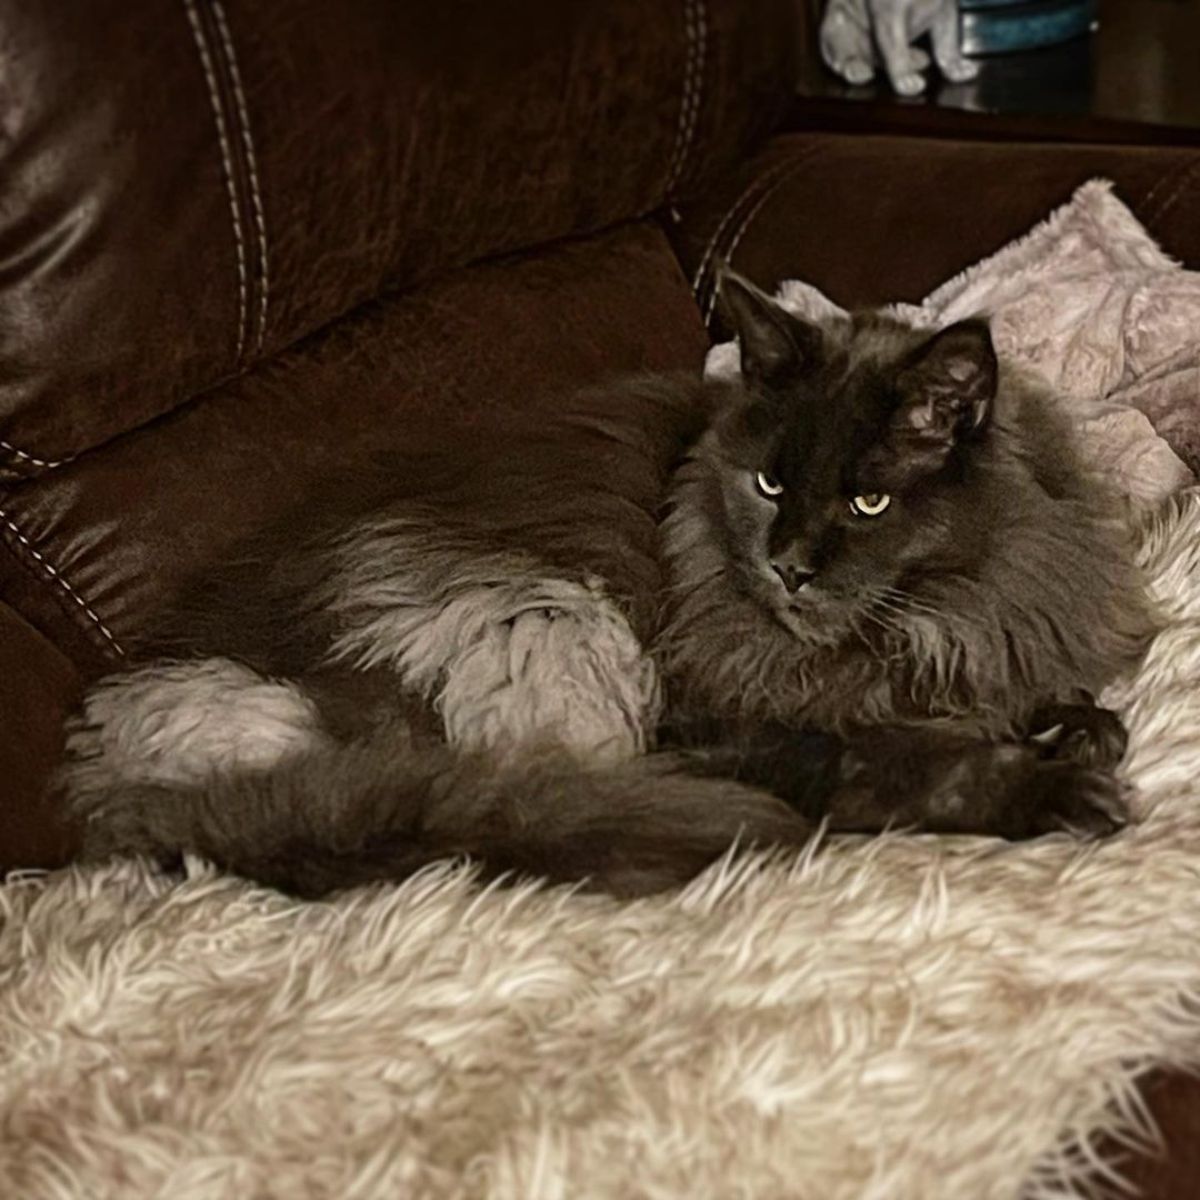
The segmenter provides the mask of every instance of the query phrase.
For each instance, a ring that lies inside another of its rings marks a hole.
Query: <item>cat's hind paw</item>
[[[53,786],[69,814],[84,820],[133,785],[181,786],[200,783],[212,775],[239,770],[266,769],[325,741],[316,706],[295,683],[267,679],[230,659],[212,658],[187,661],[162,661],[104,677],[87,692],[78,712],[67,721],[64,756]]]
[[[975,79],[979,74],[980,68],[978,64],[964,58],[955,58],[939,64],[939,69],[944,78],[953,83],[964,83]]]
[[[890,75],[890,81],[895,92],[902,96],[914,96],[923,92],[926,85],[925,77],[918,72],[912,71]]]

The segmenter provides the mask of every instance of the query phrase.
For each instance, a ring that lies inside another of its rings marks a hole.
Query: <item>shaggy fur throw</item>
[[[1149,1139],[1134,1083],[1152,1065],[1200,1063],[1200,488],[1186,490],[1145,520],[1141,551],[1172,620],[1137,677],[1112,696],[1130,726],[1136,822],[1111,840],[1084,845],[1062,837],[1015,845],[983,840],[892,836],[814,846],[798,860],[753,858],[719,864],[681,894],[628,903],[529,886],[481,891],[463,871],[437,867],[399,886],[372,888],[318,904],[301,904],[192,864],[183,883],[129,864],[12,879],[0,891],[0,1196],[34,1200],[168,1196],[186,1199],[400,1197],[544,1200],[712,1197],[912,1200],[1077,1197],[1116,1169],[1096,1156],[1097,1138]]]

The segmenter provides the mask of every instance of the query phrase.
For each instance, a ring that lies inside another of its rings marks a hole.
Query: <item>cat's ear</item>
[[[901,402],[893,418],[893,427],[912,451],[930,459],[933,466],[945,458],[952,446],[981,432],[990,418],[998,381],[998,367],[988,323],[979,319],[968,319],[946,327],[919,347],[903,366],[896,380]]]
[[[807,370],[819,357],[822,335],[818,328],[789,313],[749,281],[722,263],[717,268],[718,298],[723,310],[738,336],[742,376],[748,382],[770,387],[779,385]]]

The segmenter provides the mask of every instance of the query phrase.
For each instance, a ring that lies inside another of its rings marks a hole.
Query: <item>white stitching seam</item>
[[[693,278],[692,289],[698,302],[705,274],[717,252],[720,240],[725,231],[739,214],[742,207],[759,185],[763,189],[742,220],[722,257],[731,265],[734,252],[763,206],[785,182],[797,172],[799,168],[823,147],[823,143],[817,141],[792,159],[784,161],[751,182],[725,213],[710,241]],[[705,307],[704,321],[707,328],[715,309],[717,297],[715,288]]]
[[[211,105],[222,154],[224,179],[228,198],[235,242],[238,280],[238,323],[235,362],[240,363],[244,349],[247,299],[246,257],[243,234],[236,196],[233,163],[226,125],[210,53],[195,6],[195,0],[183,0],[209,91]]]
[[[124,656],[125,652],[115,637],[98,615],[87,603],[60,572],[36,549],[32,543],[11,520],[7,512],[0,508],[0,521],[17,539],[25,548],[51,580],[66,593],[73,602],[80,607],[110,644],[117,654]]]
[[[1139,207],[1139,211],[1145,214],[1145,220],[1152,219],[1150,206],[1155,198],[1165,185],[1176,182],[1181,176],[1186,177],[1194,163],[1190,162],[1164,172],[1141,200]]]
[[[255,349],[261,351],[264,337],[269,291],[266,230],[260,196],[255,154],[241,81],[228,26],[219,0],[214,0],[213,5],[228,60],[236,97],[242,138],[246,151],[252,203],[261,267],[261,290]],[[225,184],[229,198],[237,251],[239,282],[238,344],[236,354],[240,361],[244,342],[246,295],[246,273],[242,233],[233,188],[231,159],[222,115],[219,109],[215,79],[192,0],[184,0],[208,85],[224,159]],[[73,461],[76,454],[57,459],[44,459],[24,451],[0,438],[0,448],[22,461],[40,468],[53,469]]]
[[[732,268],[734,254],[740,242],[765,204],[773,195],[785,178],[781,177],[759,197],[747,213],[734,235],[724,256],[727,263]],[[715,287],[705,310],[704,318],[706,327],[710,322],[717,303],[717,292]]]
[[[739,214],[744,203],[754,191],[765,184],[769,186],[773,179],[784,169],[782,164],[765,176],[756,176],[739,195],[722,217],[708,243],[691,281],[692,292],[699,298],[699,293],[712,260],[727,229]]]
[[[267,239],[264,214],[261,198],[254,145],[249,122],[247,106],[230,30],[220,0],[213,0],[213,6],[233,85],[242,140],[245,149],[250,187],[250,195],[259,253],[260,285],[259,307],[255,340],[255,353],[260,352],[263,346],[269,298],[269,277]]]
[[[685,25],[688,47],[678,129],[665,191],[669,196],[681,178],[693,140],[699,114],[707,30],[705,0],[684,0]]]
[[[49,460],[40,458],[23,451],[4,440],[0,438],[0,448],[6,451],[21,460],[42,468],[55,468],[72,461],[75,456],[71,455],[57,460]]]
[[[1191,179],[1200,168],[1200,161],[1193,160],[1178,178],[1175,186],[1153,213],[1147,212],[1146,220],[1151,222],[1161,220],[1174,205]],[[1150,195],[1146,200],[1146,205],[1149,205]]]

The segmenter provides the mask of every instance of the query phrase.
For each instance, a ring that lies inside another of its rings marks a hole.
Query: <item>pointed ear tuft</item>
[[[901,403],[893,419],[893,428],[914,452],[929,458],[931,466],[941,462],[957,442],[968,439],[983,430],[990,417],[998,383],[998,366],[988,324],[979,318],[955,323],[931,337],[912,354],[897,376]]]
[[[742,377],[749,383],[767,386],[778,385],[803,372],[818,359],[821,343],[820,330],[788,312],[753,284],[721,262],[717,268],[718,301],[739,339]]]

